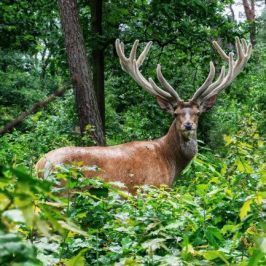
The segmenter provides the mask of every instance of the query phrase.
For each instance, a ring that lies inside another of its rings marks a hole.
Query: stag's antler
[[[214,47],[220,55],[225,61],[229,62],[229,67],[227,72],[225,75],[225,67],[223,66],[220,73],[218,78],[214,83],[213,81],[215,74],[215,69],[214,64],[210,61],[210,70],[209,74],[207,78],[201,87],[197,89],[191,100],[192,101],[200,103],[218,94],[224,89],[229,86],[239,73],[240,73],[250,57],[252,50],[252,44],[247,45],[246,39],[240,39],[236,36],[236,44],[237,58],[234,62],[233,58],[234,53],[230,52],[228,57],[216,41],[212,42]]]
[[[248,45],[245,39],[240,39],[236,36],[236,44],[237,58],[235,62],[233,58],[234,55],[231,51],[228,56],[222,49],[216,41],[213,42],[214,47],[223,59],[229,63],[227,74],[223,65],[219,76],[216,81],[213,82],[215,75],[215,67],[212,61],[210,64],[210,70],[207,78],[201,87],[199,87],[191,99],[191,101],[196,102],[200,104],[221,92],[224,89],[229,86],[239,73],[240,73],[250,57],[252,50],[251,44]],[[157,86],[155,82],[150,78],[147,80],[141,73],[139,69],[146,57],[153,42],[148,43],[138,58],[136,60],[136,52],[139,41],[137,39],[134,43],[128,58],[124,55],[124,44],[118,38],[116,41],[116,50],[123,70],[127,72],[141,87],[155,96],[159,97],[173,104],[182,101],[178,94],[166,80],[162,74],[160,64],[157,65],[157,77],[163,89]]]
[[[166,80],[163,76],[161,72],[161,67],[158,63],[157,70],[157,77],[160,83],[164,90],[157,86],[153,80],[150,77],[149,80],[145,79],[139,70],[139,68],[142,64],[145,59],[146,55],[147,55],[152,44],[152,42],[149,42],[144,49],[138,59],[136,59],[136,55],[137,47],[139,42],[140,41],[136,40],[133,45],[128,59],[124,53],[124,44],[117,38],[116,43],[116,50],[123,70],[129,74],[142,88],[154,95],[162,98],[167,101],[172,102],[177,102],[182,100],[177,93]]]

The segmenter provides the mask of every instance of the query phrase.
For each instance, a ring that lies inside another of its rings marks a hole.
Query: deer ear
[[[212,96],[206,100],[202,102],[202,104],[200,106],[200,110],[201,112],[205,112],[211,109],[214,105],[216,101],[217,97],[217,95],[214,95]]]
[[[175,110],[174,107],[174,105],[170,102],[158,96],[156,98],[158,103],[161,108],[162,109],[172,114],[173,115]]]

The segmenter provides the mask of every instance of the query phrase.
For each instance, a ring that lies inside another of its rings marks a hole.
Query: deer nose
[[[188,122],[184,124],[185,129],[187,130],[191,130],[192,128],[192,124],[189,122]]]

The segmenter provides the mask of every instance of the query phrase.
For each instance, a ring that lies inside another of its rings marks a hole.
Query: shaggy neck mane
[[[163,137],[159,139],[159,143],[161,143],[161,148],[165,157],[166,157],[168,161],[175,169],[175,175],[179,174],[189,163],[193,158],[196,154],[198,150],[197,145],[197,140],[196,131],[190,138],[186,138],[183,136],[181,131],[176,128],[176,121],[174,121],[169,129],[168,133]]]

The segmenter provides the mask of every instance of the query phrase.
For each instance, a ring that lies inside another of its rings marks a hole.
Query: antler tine
[[[217,80],[213,83],[201,94],[200,98],[204,98],[209,93],[222,82],[225,76],[225,68],[223,65],[219,76]]]
[[[179,100],[180,98],[176,92],[176,96],[173,92],[175,90],[172,88],[173,91],[169,92],[169,88],[165,91],[158,87],[152,79],[147,80],[141,73],[139,69],[145,59],[145,58],[149,51],[152,44],[152,42],[147,43],[146,47],[144,49],[138,58],[136,58],[137,49],[139,42],[138,40],[135,41],[133,45],[128,59],[124,53],[124,45],[118,38],[115,43],[117,53],[123,70],[129,74],[141,87],[155,96],[158,96],[168,101]]]
[[[152,45],[152,41],[150,41],[150,43],[149,41],[140,55],[137,61],[137,66],[140,67],[143,63],[146,57],[146,56],[148,53]]]
[[[210,63],[210,67],[209,74],[207,78],[204,82],[202,86],[198,89],[197,90],[191,99],[191,101],[195,101],[211,84],[214,78],[215,74],[215,67],[212,61]]]
[[[144,78],[143,80],[140,78],[136,80],[136,78],[134,66],[134,52],[136,55],[137,44],[138,46],[138,41],[135,41],[131,51],[130,56],[129,58],[126,57],[124,53],[124,45],[118,38],[115,43],[116,49],[119,59],[122,69],[126,72],[131,75],[133,79],[137,81],[137,83],[141,86],[146,90],[157,96],[157,95],[153,90],[149,83],[147,82],[145,82]]]
[[[164,91],[159,87],[157,86],[155,82],[154,82],[152,78],[149,78],[149,81],[155,91],[159,93],[159,94],[164,96],[165,98],[172,98],[171,94],[170,97],[169,97],[169,93],[168,93]]]
[[[196,92],[193,96],[191,100],[196,100],[200,102],[205,100],[219,93],[224,89],[230,85],[231,83],[242,70],[244,66],[250,57],[252,50],[251,44],[247,45],[245,38],[240,40],[237,36],[235,42],[237,58],[235,62],[233,58],[233,54],[231,51],[228,56],[216,41],[212,42],[214,47],[219,54],[225,61],[229,63],[228,70],[226,74],[223,66],[221,72],[218,78],[214,83],[208,84],[208,87],[202,85]]]
[[[133,78],[141,87],[155,96],[159,96],[165,99],[166,98],[164,94],[162,94],[157,90],[155,90],[151,84],[147,81],[139,70],[136,59],[133,60],[133,65],[134,73],[133,75],[129,73]],[[171,97],[169,96],[171,95],[167,95],[167,98]]]
[[[242,37],[241,41],[244,51],[245,55],[247,53],[248,47],[246,40],[243,38]]]
[[[124,55],[124,43],[122,42],[120,43],[121,51]]]
[[[246,57],[247,55],[247,62],[250,57],[252,52],[252,46],[253,45],[249,44],[247,50]]]
[[[251,55],[252,51],[252,46],[251,44],[247,45],[247,43],[245,39],[242,39],[242,44],[244,48],[245,52],[245,56],[247,57],[246,61],[248,61]]]
[[[116,39],[115,45],[117,54],[118,54],[120,64],[123,70],[126,71],[124,68],[123,63],[123,61],[124,63],[127,59],[124,54],[124,45],[122,41],[121,43],[119,39]]]
[[[241,46],[239,38],[236,37],[237,58],[236,62],[233,59],[233,52],[229,53],[229,68],[228,73],[225,78],[224,82],[223,82],[218,86],[211,91],[210,92],[210,93],[206,95],[204,99],[207,99],[219,93],[224,89],[230,85],[231,83],[242,70],[244,66],[250,57],[252,49],[251,43],[247,46],[247,50],[246,54],[244,51],[245,49],[245,45]]]
[[[226,55],[226,54],[220,46],[216,41],[214,41],[212,42],[214,47],[216,50],[225,61],[229,61],[229,56]]]
[[[139,42],[139,40],[135,40],[135,41],[133,45],[129,56],[129,59],[132,63],[135,58],[136,60],[136,53]]]
[[[240,43],[240,39],[237,37],[236,36],[236,41],[235,46],[236,44],[237,57],[237,61],[242,60],[242,59],[244,56],[244,52],[242,48]]]
[[[176,92],[173,88],[167,81],[162,74],[161,69],[161,65],[159,64],[158,63],[156,71],[157,73],[157,77],[162,87],[170,93],[177,101],[181,101],[181,99],[177,92]]]

